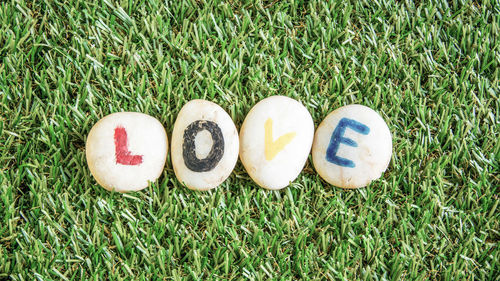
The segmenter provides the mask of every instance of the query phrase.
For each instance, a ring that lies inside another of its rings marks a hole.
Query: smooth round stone
[[[149,182],[155,181],[162,173],[166,159],[168,147],[168,139],[164,128],[158,120],[148,115],[134,112],[121,112],[107,115],[96,123],[89,132],[86,144],[86,156],[89,168],[96,181],[107,190],[114,190],[120,192],[136,191],[146,188]]]
[[[175,174],[178,180],[189,188],[195,190],[208,190],[216,187],[226,180],[234,168],[237,161],[239,149],[239,142],[238,133],[234,123],[229,115],[218,105],[212,102],[204,100],[192,100],[183,106],[177,117],[172,135],[171,154],[172,162]]]
[[[314,133],[314,124],[311,116],[307,109],[296,100],[283,96],[272,96],[258,102],[250,111],[243,122],[240,132],[240,158],[247,172],[258,185],[267,189],[275,190],[284,188],[294,181],[303,168],[310,152]]]
[[[342,107],[330,113],[320,124],[315,134],[312,150],[312,158],[316,170],[323,179],[333,185],[344,188],[357,188],[366,186],[372,181],[379,178],[387,168],[392,154],[392,141],[391,134],[387,125],[381,116],[373,110],[365,106],[355,104]]]

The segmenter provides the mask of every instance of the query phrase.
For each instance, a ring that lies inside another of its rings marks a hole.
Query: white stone
[[[229,115],[218,105],[212,102],[204,100],[192,100],[183,106],[177,117],[172,135],[171,152],[171,158],[175,174],[178,180],[189,188],[195,190],[208,190],[216,187],[226,180],[233,170],[238,159],[239,145],[238,133],[234,123]]]
[[[267,189],[275,190],[284,188],[294,181],[304,167],[311,149],[314,133],[314,124],[311,116],[307,109],[296,100],[283,96],[271,96],[257,103],[250,111],[243,122],[240,132],[240,158],[247,172],[258,185]]]
[[[89,168],[96,181],[107,190],[114,190],[119,192],[136,191],[146,188],[149,181],[153,182],[162,174],[166,159],[168,147],[168,139],[164,128],[158,120],[148,115],[134,112],[121,112],[108,115],[97,122],[90,131],[86,143],[86,156]]]
[[[332,185],[344,188],[357,188],[366,186],[372,181],[379,178],[387,168],[392,154],[392,139],[388,126],[380,115],[369,107],[355,104],[342,107],[330,113],[320,124],[315,134],[312,152],[312,158],[316,170],[322,178]],[[330,150],[327,157],[328,146],[331,146]],[[335,137],[331,138],[335,131]],[[350,139],[355,143],[349,143]]]

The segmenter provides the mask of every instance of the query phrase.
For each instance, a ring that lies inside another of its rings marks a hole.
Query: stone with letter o
[[[191,189],[198,190],[208,190],[216,187],[226,180],[234,168],[237,160],[239,149],[239,139],[237,130],[230,116],[219,106],[212,102],[204,100],[192,100],[183,106],[174,125],[172,137],[172,162],[175,173],[179,181]]]

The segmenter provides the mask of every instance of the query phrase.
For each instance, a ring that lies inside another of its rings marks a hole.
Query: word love
[[[331,112],[321,123],[315,133],[312,117],[305,107],[296,100],[282,96],[272,96],[261,101],[252,108],[242,124],[239,136],[235,125],[229,115],[217,104],[203,100],[194,100],[187,103],[180,111],[174,126],[171,145],[171,160],[177,180],[192,190],[208,190],[216,187],[228,178],[235,166],[239,155],[242,163],[249,175],[259,186],[273,190],[282,189],[294,181],[303,169],[312,147],[312,158],[314,166],[319,175],[330,184],[345,188],[356,188],[365,186],[382,175],[388,166],[392,153],[392,140],[390,132],[382,117],[370,108],[359,105],[349,105]],[[141,113],[122,112],[109,115],[97,122],[91,130],[87,139],[86,154],[90,170],[100,185],[107,189],[123,192],[143,189],[158,178],[163,171],[168,149],[167,135],[160,122],[152,117]]]

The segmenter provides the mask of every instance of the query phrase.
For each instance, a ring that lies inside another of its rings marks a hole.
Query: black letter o
[[[212,170],[222,158],[224,153],[224,140],[222,132],[219,126],[214,122],[206,120],[198,120],[188,125],[184,132],[183,141],[183,156],[186,167],[195,172],[206,172]],[[213,142],[212,148],[207,156],[203,159],[198,159],[196,156],[195,137],[201,130],[207,130],[211,135]]]

